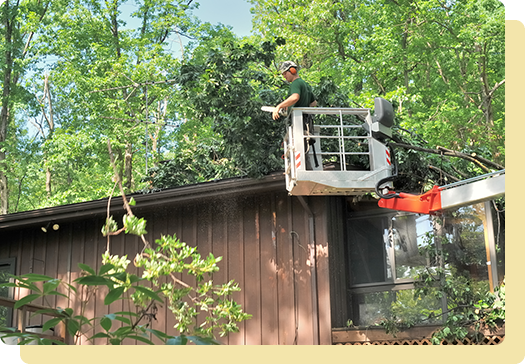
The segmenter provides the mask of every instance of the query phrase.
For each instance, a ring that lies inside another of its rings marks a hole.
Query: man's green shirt
[[[312,102],[316,100],[311,89],[310,85],[300,78],[298,78],[291,83],[289,90],[288,97],[295,93],[299,94],[300,98],[298,102],[291,107],[309,107]]]

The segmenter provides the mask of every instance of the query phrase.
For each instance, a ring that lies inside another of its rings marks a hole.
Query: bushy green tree
[[[276,104],[286,96],[287,87],[277,71],[280,62],[290,58],[300,65],[300,75],[312,84],[320,106],[372,107],[376,95],[391,101],[396,111],[395,142],[420,149],[395,147],[401,172],[395,188],[416,192],[432,184],[471,177],[504,165],[504,7],[497,0],[439,1],[348,0],[307,2],[296,0],[284,2],[252,0],[256,35],[240,39],[226,27],[203,24],[190,13],[196,2],[157,0],[137,3],[135,12],[126,12],[125,2],[78,1],[22,2],[20,7],[4,1],[2,22],[15,21],[25,33],[14,31],[9,39],[6,25],[1,29],[4,41],[5,77],[17,79],[17,88],[4,81],[1,131],[7,123],[7,113],[13,120],[0,154],[7,162],[0,165],[1,193],[11,189],[11,212],[99,198],[112,190],[106,176],[112,173],[104,152],[106,138],[111,138],[127,191],[172,186],[234,176],[260,176],[283,168],[280,147],[284,132],[284,122],[274,122],[259,106]],[[491,167],[475,161],[448,158],[456,152],[497,163]],[[193,38],[179,57],[171,47],[185,36]],[[28,120],[41,132],[32,145],[33,136],[22,136]],[[31,158],[20,158],[18,150],[33,150]],[[423,150],[439,153],[427,156]],[[20,160],[18,168],[8,167]]]
[[[306,76],[318,83],[324,76],[329,78],[349,95],[348,106],[373,107],[373,97],[380,96],[391,101],[395,107],[397,126],[418,134],[425,147],[430,148],[441,146],[458,152],[473,153],[500,164],[504,163],[504,94],[505,72],[504,6],[498,0],[478,0],[441,2],[436,0],[415,1],[371,0],[367,1],[347,0],[305,2],[301,0],[278,2],[267,0],[250,0],[254,7],[254,26],[264,39],[282,37],[288,41],[278,48],[278,60],[295,59]],[[480,172],[472,164],[466,169],[454,162],[455,167],[462,172],[446,167],[449,174],[462,178],[461,173],[471,176]]]
[[[153,180],[158,179],[160,174],[180,175],[187,174],[186,183],[203,178],[229,177],[235,175],[244,175],[258,177],[281,168],[280,147],[284,133],[284,122],[274,122],[269,114],[260,110],[262,105],[274,105],[282,94],[280,87],[282,83],[273,64],[275,48],[280,42],[264,42],[260,44],[254,39],[239,39],[225,28],[209,29],[208,34],[193,51],[192,58],[181,65],[176,76],[178,91],[175,97],[175,104],[182,118],[189,123],[179,130],[179,143],[175,153],[178,158],[154,171]],[[183,156],[188,152],[196,155],[192,162]],[[192,170],[199,170],[195,176],[187,173]]]

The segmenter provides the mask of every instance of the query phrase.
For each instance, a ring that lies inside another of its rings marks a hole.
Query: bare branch
[[[439,146],[435,149],[430,149],[402,143],[390,143],[391,146],[425,152],[435,154],[461,158],[472,162],[476,164],[486,172],[492,172],[486,166],[499,170],[504,169],[504,166],[481,157],[474,155],[474,156],[459,152],[455,151]]]
[[[151,85],[167,83],[172,83],[178,81],[175,79],[168,79],[170,80],[159,81],[149,82],[145,82],[131,85],[116,87],[99,90],[96,90],[88,92],[89,94],[92,93],[103,92],[108,91],[119,90],[128,88],[133,87],[138,87],[147,85]]]
[[[441,174],[445,175],[446,177],[451,179],[455,181],[453,182],[457,182],[461,180],[452,175],[446,172],[440,168],[430,165],[428,167],[433,170],[435,170],[439,172]]]

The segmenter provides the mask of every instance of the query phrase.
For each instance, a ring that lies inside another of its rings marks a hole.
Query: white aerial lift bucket
[[[371,115],[370,109],[350,108],[292,108],[291,121],[284,142],[284,151],[286,187],[290,195],[357,195],[373,192],[379,181],[392,175],[392,162],[389,149],[383,141],[390,137],[393,118],[392,105],[383,99],[375,98],[375,115]],[[307,115],[326,115],[330,122],[317,123],[315,119],[313,132],[304,129],[303,118]],[[323,159],[332,163],[323,165]],[[310,145],[309,140],[315,140],[314,144]],[[359,164],[351,163],[357,159]],[[356,119],[362,120],[356,124]],[[316,167],[315,158],[318,162]]]

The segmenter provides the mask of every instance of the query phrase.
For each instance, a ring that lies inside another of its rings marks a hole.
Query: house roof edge
[[[239,177],[176,187],[149,193],[135,193],[127,195],[128,198],[133,197],[137,203],[137,208],[146,208],[170,203],[194,201],[227,196],[242,193],[249,194],[279,190],[286,191],[283,172],[271,174],[259,179]],[[93,217],[106,214],[109,197],[103,199],[22,212],[4,215],[0,215],[0,231],[21,227],[65,221]],[[111,213],[124,212],[121,197],[113,197],[111,201]]]

